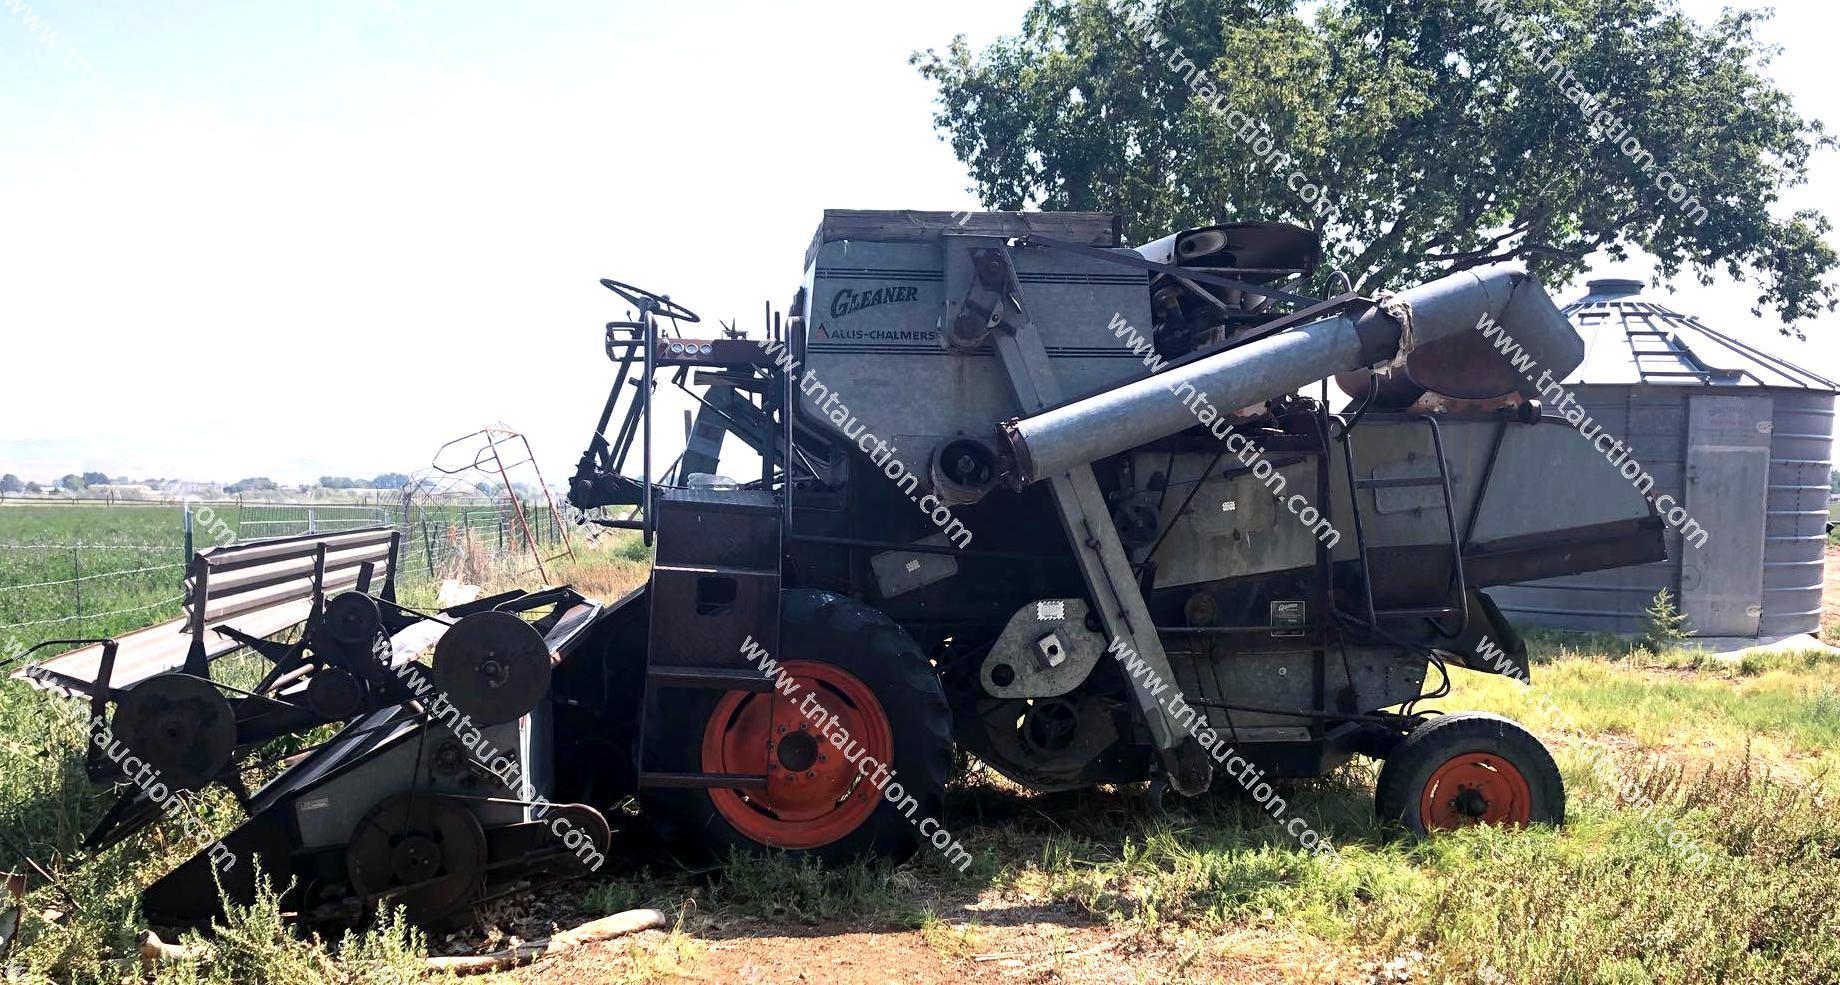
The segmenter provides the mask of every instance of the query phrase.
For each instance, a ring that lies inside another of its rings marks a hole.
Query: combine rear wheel
[[[662,690],[645,720],[645,754],[657,770],[768,775],[766,789],[656,790],[646,794],[645,807],[664,834],[698,843],[720,857],[730,851],[786,850],[834,862],[869,855],[898,860],[913,854],[919,844],[918,821],[938,817],[952,762],[949,709],[932,667],[906,632],[875,610],[829,592],[799,591],[785,593],[779,659],[796,688],[789,693]]]
[[[1533,823],[1563,824],[1565,790],[1555,762],[1539,740],[1519,724],[1505,717],[1483,713],[1463,713],[1436,717],[1413,730],[1387,757],[1376,787],[1376,810],[1383,821],[1399,822],[1417,835],[1482,823],[1521,827]]]

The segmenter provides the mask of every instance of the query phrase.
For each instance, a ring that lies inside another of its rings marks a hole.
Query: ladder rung
[[[776,567],[758,568],[725,564],[704,564],[679,562],[654,563],[655,570],[671,574],[710,575],[722,575],[749,578],[772,577],[780,577],[780,569]]]
[[[1356,488],[1365,489],[1396,488],[1431,485],[1441,485],[1443,481],[1441,476],[1419,477],[1373,478],[1356,481]]]
[[[650,772],[640,773],[639,782],[640,787],[675,789],[746,788],[766,787],[767,777],[763,774]]]
[[[725,691],[734,690],[757,692],[772,691],[772,682],[758,673],[708,668],[682,667],[654,667],[648,670],[648,681],[655,686],[664,687],[717,690]]]
[[[1377,618],[1436,617],[1454,615],[1462,612],[1457,607],[1440,607],[1411,608],[1397,609],[1382,609],[1376,610],[1375,614]]]

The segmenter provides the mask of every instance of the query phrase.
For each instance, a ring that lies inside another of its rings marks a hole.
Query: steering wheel
[[[600,284],[637,307],[681,322],[692,323],[700,322],[700,316],[667,297],[607,278],[601,278]]]

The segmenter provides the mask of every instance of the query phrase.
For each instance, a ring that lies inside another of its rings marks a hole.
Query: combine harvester
[[[607,811],[635,796],[648,824],[712,853],[775,847],[829,860],[910,855],[935,829],[955,744],[1032,790],[1142,781],[1189,796],[1259,777],[1317,777],[1358,754],[1381,760],[1379,813],[1417,832],[1472,823],[1561,823],[1565,798],[1553,760],[1529,732],[1498,716],[1420,710],[1448,692],[1447,666],[1525,674],[1525,649],[1483,590],[1491,586],[1662,559],[1661,523],[1647,502],[1563,423],[1542,417],[1534,387],[1475,331],[1490,318],[1557,378],[1579,363],[1583,344],[1536,281],[1511,267],[1464,271],[1388,297],[1306,298],[1283,289],[1315,274],[1320,250],[1307,229],[1246,222],[1184,231],[1133,250],[1111,215],[826,212],[791,309],[760,337],[682,335],[697,315],[665,296],[603,280],[637,312],[605,329],[617,379],[569,490],[577,508],[635,507],[637,519],[593,522],[636,529],[657,554],[648,584],[609,604],[558,587],[503,595],[433,614],[395,604],[396,535],[388,529],[204,550],[192,561],[185,618],[25,667],[23,678],[91,702],[99,732],[176,790],[229,784],[249,815],[218,849],[229,894],[247,898],[259,862],[305,920],[353,919],[384,901],[436,922],[495,894],[591,870],[608,844]],[[211,855],[201,854],[147,889],[143,908],[156,926],[198,924],[216,911]],[[92,776],[126,791],[90,840],[105,847],[155,819],[160,805],[111,752],[91,756]],[[699,401],[689,447],[657,483],[651,434],[660,377]],[[331,723],[343,728],[253,792],[240,789],[238,765],[267,741]],[[212,660],[245,646],[268,659],[269,673],[248,689],[212,680]],[[730,436],[759,455],[758,477],[724,478],[719,453]],[[1325,380],[1340,374],[1356,405],[1332,413]]]

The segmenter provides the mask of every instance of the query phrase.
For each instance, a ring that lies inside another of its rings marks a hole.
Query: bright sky
[[[976,45],[1017,28],[1027,0],[520,4],[381,0],[264,4],[0,0],[0,445],[0,469],[43,480],[72,470],[226,480],[257,473],[285,481],[421,468],[442,441],[500,420],[530,434],[552,482],[565,478],[586,439],[612,371],[599,351],[600,325],[623,311],[595,281],[605,275],[671,294],[704,314],[758,328],[763,299],[783,306],[797,286],[803,252],[823,208],[974,208],[965,171],[931,128],[931,90],[906,57],[965,32]],[[1825,4],[1796,0],[1766,30],[1787,49],[1774,71],[1805,112],[1840,125],[1840,93],[1830,81],[1835,15]],[[1811,343],[1784,341],[1744,313],[1753,292],[1683,284],[1674,306],[1840,379],[1840,322],[1810,326]],[[1825,152],[1786,206],[1815,206],[1840,219],[1840,155]],[[1716,13],[1717,0],[1686,0],[1696,15]],[[1648,276],[1634,263],[1601,273]]]

